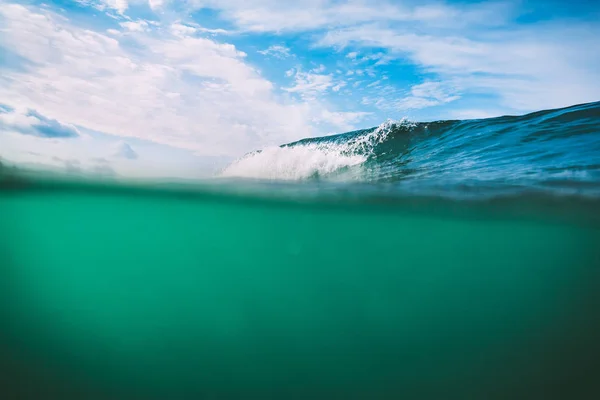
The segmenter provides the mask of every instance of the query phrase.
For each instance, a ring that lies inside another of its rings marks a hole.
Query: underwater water
[[[600,383],[600,102],[517,117],[418,124],[406,122],[386,123],[378,128],[294,143],[249,154],[225,168],[217,179],[192,185],[63,179],[5,173],[0,182],[0,362],[7,398],[189,399],[500,399],[599,398]]]

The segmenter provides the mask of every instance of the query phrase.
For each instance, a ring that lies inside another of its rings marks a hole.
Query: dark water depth
[[[4,388],[13,398],[188,399],[334,399],[592,398],[599,393],[600,327],[600,226],[595,200],[518,198],[475,202],[437,199],[389,200],[305,199],[301,202],[204,190],[154,189],[113,184],[30,182],[25,186],[12,185],[0,192],[0,318]]]

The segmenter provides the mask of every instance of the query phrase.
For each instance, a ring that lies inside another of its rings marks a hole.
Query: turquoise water
[[[248,155],[224,170],[219,180],[186,185],[69,179],[4,173],[0,186],[0,364],[8,398],[179,399],[393,399],[596,398],[600,391],[600,288],[600,204],[598,196],[598,104],[519,117],[477,121],[443,122],[436,128],[404,123],[286,146]],[[503,137],[492,129],[501,129],[514,150],[489,148]]]

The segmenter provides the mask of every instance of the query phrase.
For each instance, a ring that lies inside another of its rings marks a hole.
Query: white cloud
[[[127,143],[123,141],[121,141],[115,145],[115,149],[114,156],[117,157],[126,159],[130,160],[134,160],[138,158],[138,155],[131,146]]]
[[[121,44],[122,36],[97,32],[72,25],[65,18],[44,10],[6,3],[0,10],[3,21],[3,33],[0,37],[0,44],[29,62],[27,69],[6,69],[0,79],[0,102],[23,108],[31,108],[50,119],[96,131],[127,138],[138,138],[190,150],[199,155],[236,157],[248,151],[274,144],[279,144],[324,133],[322,129],[313,127],[313,121],[320,121],[322,110],[329,110],[331,106],[321,101],[302,102],[278,95],[273,85],[245,60],[246,54],[230,44],[191,35],[191,31],[171,26],[127,37],[127,45]],[[305,95],[320,92],[332,86],[331,76],[296,72],[296,84],[287,91]]]
[[[118,13],[123,14],[127,9],[129,5],[127,0],[100,0],[99,2],[103,5],[111,9],[115,9]]]
[[[341,89],[347,85],[347,83],[343,81],[339,83],[332,87],[332,91],[335,92],[339,92],[340,90]]]
[[[211,35],[228,35],[233,33],[227,30],[218,28],[216,29],[206,28],[196,23],[191,22],[185,23],[178,21],[170,25],[171,32],[177,36],[185,36],[192,35],[198,33],[205,33]]]
[[[142,32],[148,29],[148,25],[147,21],[139,20],[135,22],[133,21],[128,21],[120,23],[120,25],[130,31],[135,32]]]
[[[298,93],[304,98],[308,99],[315,98],[316,96],[325,92],[334,85],[332,76],[328,75],[310,72],[304,72],[296,69],[294,77],[294,85],[290,87],[284,88],[284,90],[293,93]]]
[[[350,49],[346,55],[353,63],[374,62],[375,66],[397,62],[414,64],[434,78],[458,85],[464,93],[498,97],[500,108],[525,111],[597,100],[600,92],[600,73],[596,67],[600,62],[600,52],[595,51],[597,38],[600,34],[599,23],[564,19],[553,22],[542,21],[519,24],[517,20],[521,13],[530,12],[518,2],[490,1],[474,4],[423,3],[383,1],[374,6],[363,0],[306,0],[294,2],[282,2],[278,0],[196,0],[191,3],[219,10],[221,16],[235,24],[242,31],[279,33],[313,31],[317,46],[331,47],[337,50]],[[376,76],[375,71],[365,69],[365,75]],[[374,49],[386,51],[368,55]],[[367,55],[361,56],[367,50]]]
[[[365,55],[356,60],[360,63],[366,63],[370,61],[375,61],[374,66],[384,65],[390,63],[394,58],[384,53],[380,52],[378,53]]]
[[[341,2],[334,0],[307,0],[292,2],[283,2],[275,0],[193,0],[189,3],[199,7],[208,7],[220,10],[222,15],[236,24],[240,29],[258,32],[277,32],[314,30],[326,27],[330,29],[358,24],[370,21],[393,21],[440,20],[447,21],[450,17],[444,12],[424,11],[418,8],[413,8],[387,1],[380,2],[375,6],[363,0],[352,0]],[[480,13],[479,15],[488,16]]]
[[[502,25],[514,12],[514,7],[511,3],[495,2],[487,2],[458,7],[441,4],[413,5],[409,2],[401,3],[389,0],[378,1],[376,5],[364,0],[348,0],[341,2],[337,0],[301,0],[293,2],[283,2],[279,0],[189,0],[188,4],[197,8],[210,8],[219,10],[222,17],[230,20],[243,30],[257,32],[293,32],[324,29],[333,30],[344,27],[353,26],[375,21],[388,23],[409,22],[417,24],[426,23],[435,27],[474,25]]]
[[[207,28],[200,26],[196,25],[196,29],[198,32],[207,33],[213,35],[229,35],[234,33],[236,33],[231,31],[219,28]]]
[[[319,41],[320,46],[360,46],[366,48],[385,48],[397,58],[408,58],[426,72],[434,74],[460,88],[465,92],[480,93],[499,96],[502,105],[510,109],[525,110],[558,107],[578,103],[597,100],[600,90],[600,72],[590,67],[600,63],[600,52],[590,51],[599,33],[598,27],[584,26],[573,28],[563,26],[515,29],[510,31],[482,33],[475,39],[459,36],[444,35],[434,36],[406,32],[371,24],[328,32]],[[411,105],[420,107],[440,102],[411,99]]]
[[[155,11],[162,8],[164,6],[165,2],[165,0],[148,0],[149,7],[153,10]]]
[[[399,101],[394,103],[394,107],[402,110],[409,109],[418,109],[448,103],[456,100],[460,98],[453,88],[441,82],[428,81],[426,82],[412,86],[410,91],[411,95],[402,99]]]
[[[319,66],[312,69],[311,68],[311,72],[316,73],[321,73],[325,71],[326,69],[326,67],[322,64],[319,65]]]
[[[259,51],[257,52],[266,56],[270,56],[281,59],[284,59],[292,56],[290,49],[284,46],[278,45],[273,45],[264,50]]]
[[[375,87],[381,84],[382,80],[380,79],[381,80],[377,80],[372,82],[365,86],[368,88]]]
[[[30,109],[4,110],[0,111],[0,128],[4,131],[10,131],[49,139],[64,138],[74,138],[80,135],[78,129],[71,125],[62,123],[54,119],[46,117],[35,110]]]
[[[211,176],[232,161],[232,158],[210,157],[197,157],[188,151],[143,141],[135,140],[135,145],[124,141],[116,142],[113,136],[96,135],[92,136],[81,133],[79,137],[66,139],[41,137],[3,129],[0,138],[0,160],[23,167],[50,169],[58,172],[94,174],[99,174],[106,177],[114,175],[145,178],[186,178],[195,179]],[[128,143],[138,158],[124,157],[129,154],[119,152],[121,143]]]
[[[386,79],[382,78],[364,86],[365,94],[361,100],[362,105],[372,106],[382,111],[405,114],[403,113],[408,110],[414,110],[446,104],[458,100],[461,96],[459,89],[450,82],[438,81],[426,81],[416,85],[412,85],[408,91],[401,90],[394,86],[385,83]]]
[[[502,115],[504,111],[496,109],[494,110],[470,109],[465,109],[461,110],[455,110],[450,113],[450,118],[455,119],[481,119],[495,117]]]
[[[327,123],[340,128],[345,131],[349,131],[355,128],[356,124],[372,113],[366,112],[332,112],[327,110],[323,110],[316,120],[318,122],[322,122]]]
[[[292,3],[282,2],[273,0],[248,2],[226,1],[212,3],[213,7],[221,9],[224,16],[234,21],[240,28],[248,31],[269,32],[293,31],[315,29],[325,26],[333,26],[341,24],[364,21],[387,12],[396,12],[396,7],[374,7],[366,5],[344,4],[335,5],[328,1],[308,1]]]
[[[177,36],[183,37],[187,36],[192,35],[198,31],[195,27],[177,22],[172,24],[171,24],[170,28],[172,33]]]
[[[36,67],[26,75],[22,72],[12,72],[9,83],[0,89],[1,98],[26,104],[58,119],[116,135],[141,137],[207,152],[246,151],[277,133],[281,134],[280,141],[292,137],[291,132],[310,132],[309,127],[305,126],[302,107],[280,105],[272,98],[271,83],[260,77],[253,68],[242,62],[243,54],[231,45],[218,43],[202,38],[168,38],[158,41],[147,37],[144,44],[151,50],[143,60],[126,52],[115,39],[67,25],[49,15],[32,13],[22,6],[9,5],[1,10],[9,29],[3,44],[35,63]],[[184,79],[186,74],[195,76],[200,81],[192,85]],[[171,98],[163,94],[167,92],[180,91],[182,98]],[[231,137],[240,138],[232,142],[239,144],[241,148],[233,149]],[[47,40],[53,40],[54,46],[50,48]]]

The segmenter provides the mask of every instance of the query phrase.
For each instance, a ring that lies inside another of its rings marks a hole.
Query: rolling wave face
[[[278,147],[269,148],[249,154],[231,164],[222,172],[222,176],[279,180],[344,181],[378,183],[394,183],[405,188],[432,187],[540,187],[574,191],[578,193],[600,195],[600,101],[562,109],[541,111],[523,116],[507,116],[488,119],[457,121],[441,121],[428,123],[394,122],[389,121],[375,128],[319,138],[310,138]]]

